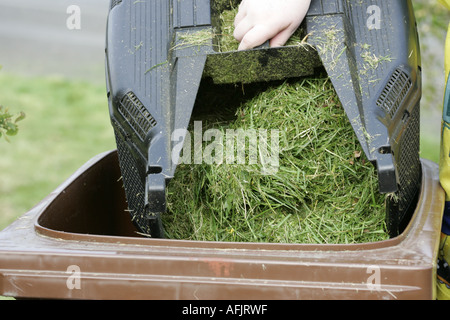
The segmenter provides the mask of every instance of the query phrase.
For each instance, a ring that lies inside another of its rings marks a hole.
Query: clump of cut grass
[[[362,60],[363,58],[364,64],[364,68],[361,72],[362,74],[366,74],[368,70],[374,70],[378,68],[380,64],[384,62],[389,62],[393,59],[389,56],[391,55],[381,56],[377,56],[372,52],[370,50],[370,45],[364,44],[360,46],[362,50],[361,55]]]
[[[178,41],[176,45],[171,48],[172,50],[177,49],[195,48],[199,48],[206,45],[210,45],[214,36],[214,34],[210,28],[207,28],[198,30],[192,32],[190,31],[183,33],[178,34]]]
[[[235,117],[230,121],[208,119],[208,128],[214,127],[225,133],[227,129],[279,129],[279,165],[276,171],[269,174],[265,173],[260,162],[253,164],[179,164],[174,179],[168,185],[168,212],[162,216],[168,238],[210,241],[266,242],[287,243],[337,243],[342,244],[380,241],[389,238],[385,229],[385,196],[378,193],[378,181],[374,166],[366,158],[332,86],[327,77],[321,77],[274,83],[253,95],[245,96],[235,111]],[[229,100],[217,98],[215,107],[217,111],[228,108]]]
[[[238,50],[239,42],[235,39],[233,34],[234,32],[234,20],[238,10],[236,6],[233,9],[227,10],[222,11],[219,17],[221,28],[219,33],[217,37],[218,41],[218,51],[224,52]]]

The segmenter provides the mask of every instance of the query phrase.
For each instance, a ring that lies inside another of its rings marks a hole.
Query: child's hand
[[[270,39],[270,47],[283,46],[296,30],[303,20],[309,8],[311,0],[242,0],[238,13],[235,18],[235,27],[234,36],[240,43],[239,50],[243,50],[253,48],[260,45]]]

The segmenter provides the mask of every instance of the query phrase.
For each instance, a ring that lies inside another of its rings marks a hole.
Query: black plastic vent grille
[[[399,169],[400,175],[400,183],[401,203],[400,210],[405,212],[409,204],[414,203],[414,198],[418,191],[420,186],[421,170],[420,159],[419,155],[420,151],[420,108],[416,105],[408,125],[402,144],[401,149]]]
[[[408,74],[403,71],[399,69],[396,69],[387,84],[376,103],[378,107],[382,108],[383,110],[393,118],[400,106],[403,100],[408,94],[412,87],[412,81]]]
[[[408,223],[416,205],[420,187],[422,174],[420,158],[420,108],[418,104],[412,112],[411,117],[406,130],[402,139],[402,143],[400,147],[400,157],[397,169],[399,176],[399,189],[389,205],[388,217],[395,220],[388,222],[399,227],[398,233],[402,232]]]
[[[138,226],[142,228],[144,224],[145,219],[144,215],[145,211],[145,180],[141,175],[141,171],[136,160],[131,153],[124,139],[120,125],[115,128],[115,134],[119,159],[119,163],[122,175],[122,179],[129,211],[132,221]]]
[[[133,92],[128,92],[123,98],[119,105],[118,110],[122,116],[126,119],[131,127],[141,140],[143,141],[148,133],[152,128],[156,126],[157,122],[140,101]]]

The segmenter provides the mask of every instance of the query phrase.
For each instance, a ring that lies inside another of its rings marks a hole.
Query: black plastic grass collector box
[[[364,2],[357,0],[312,1],[310,9],[302,26],[305,35],[303,43],[279,48],[260,48],[244,51],[218,52],[216,35],[221,28],[219,16],[221,11],[237,5],[239,1],[177,0],[156,0],[152,1],[112,1],[108,20],[106,58],[107,62],[107,79],[111,119],[116,136],[122,175],[132,219],[141,231],[154,237],[163,237],[165,232],[160,217],[167,211],[166,186],[174,176],[177,165],[171,134],[176,130],[186,130],[190,122],[198,91],[203,80],[210,79],[216,83],[242,83],[251,84],[313,75],[318,68],[324,69],[331,80],[366,157],[376,167],[379,183],[379,192],[392,194],[386,208],[386,220],[391,237],[399,234],[406,226],[416,205],[421,177],[419,154],[419,130],[421,86],[420,55],[415,20],[411,2],[402,0]],[[211,33],[209,40],[193,44],[186,41],[186,34]]]

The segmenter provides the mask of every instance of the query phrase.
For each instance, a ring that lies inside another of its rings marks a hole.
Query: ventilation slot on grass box
[[[156,126],[156,121],[140,101],[132,92],[125,95],[120,104],[118,109],[122,116],[128,121],[130,125],[142,141],[144,141],[146,136],[151,129]]]

